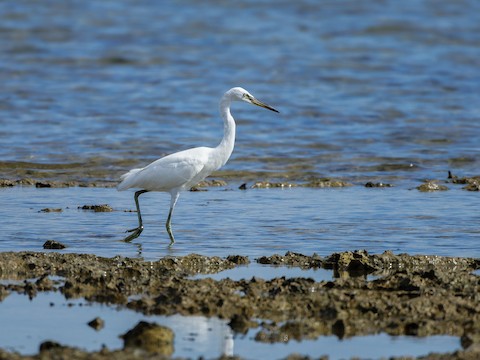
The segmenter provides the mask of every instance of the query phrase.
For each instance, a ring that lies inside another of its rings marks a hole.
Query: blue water
[[[416,182],[424,178],[445,178],[449,169],[461,175],[478,175],[479,164],[480,106],[477,99],[480,92],[480,26],[477,15],[480,11],[480,4],[474,0],[457,2],[403,1],[245,1],[230,3],[214,1],[137,1],[65,2],[52,0],[47,3],[24,1],[0,3],[0,77],[2,81],[0,96],[0,161],[13,165],[2,171],[1,177],[26,176],[14,165],[25,161],[21,168],[34,169],[40,164],[77,164],[77,172],[51,171],[45,176],[57,177],[66,173],[68,178],[115,179],[130,167],[143,165],[167,153],[199,145],[217,145],[222,134],[222,126],[217,113],[218,98],[231,86],[242,86],[281,111],[279,115],[243,104],[235,104],[234,113],[239,123],[236,149],[225,170],[280,173],[299,179],[308,175],[345,177],[349,179],[381,178]]]
[[[324,281],[331,281],[335,279],[333,271],[324,269],[303,269],[296,267],[281,266],[263,265],[252,261],[250,264],[236,267],[232,269],[226,270],[213,274],[197,274],[191,277],[193,279],[199,279],[210,278],[217,281],[228,278],[232,280],[237,281],[244,279],[249,281],[253,278],[266,280],[270,280],[281,277],[290,278],[298,277],[309,278],[317,282]],[[369,276],[369,280],[374,277],[373,276]]]
[[[162,193],[147,193],[140,198],[145,229],[139,238],[129,243],[123,242],[124,231],[137,225],[136,213],[123,211],[134,209],[133,192],[119,192],[111,188],[84,188],[38,189],[31,187],[17,187],[0,189],[2,204],[0,211],[3,239],[0,243],[0,251],[20,250],[41,251],[44,241],[51,239],[64,243],[68,248],[61,252],[91,253],[108,257],[118,255],[155,260],[164,256],[181,256],[193,253],[222,256],[237,254],[249,256],[252,261],[256,258],[293,251],[309,255],[316,253],[324,257],[334,252],[363,249],[376,254],[388,250],[399,253],[478,257],[480,253],[478,245],[480,216],[478,209],[478,194],[465,191],[458,187],[443,192],[427,193],[400,188],[374,189],[356,186],[342,189],[311,189],[307,188],[242,190],[222,188],[201,192],[186,192],[181,195],[173,217],[173,230],[177,241],[171,248],[165,227],[170,195]],[[77,209],[84,205],[108,203],[116,211],[98,213]],[[62,212],[39,212],[44,208],[61,208]]]

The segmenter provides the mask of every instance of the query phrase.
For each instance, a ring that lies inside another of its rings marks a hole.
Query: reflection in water
[[[225,330],[224,336],[223,349],[222,354],[226,356],[234,356],[234,338],[233,333],[230,328],[231,327],[226,327]]]
[[[111,350],[123,348],[123,343],[119,336],[131,329],[140,321],[155,323],[174,331],[174,341],[173,356],[191,358],[217,358],[222,355],[237,356],[244,358],[281,358],[292,352],[310,356],[327,355],[332,359],[353,357],[370,358],[393,356],[421,356],[433,351],[441,353],[455,351],[460,347],[458,338],[450,336],[436,336],[421,338],[403,336],[393,337],[384,334],[356,337],[340,340],[335,336],[326,336],[300,342],[293,340],[287,342],[270,344],[254,341],[256,329],[250,329],[246,335],[234,334],[225,320],[195,316],[147,316],[128,310],[120,310],[101,304],[88,303],[83,300],[66,300],[58,293],[39,293],[30,301],[26,295],[11,294],[0,303],[0,323],[9,323],[9,331],[0,332],[0,341],[3,348],[23,354],[37,354],[39,344],[47,340],[54,340],[64,345],[79,347],[88,351],[99,351],[104,345]],[[95,331],[86,324],[95,317],[100,317],[106,326],[99,331]]]
[[[321,269],[310,269],[304,270],[297,267],[282,266],[264,265],[256,263],[251,263],[246,266],[238,266],[233,269],[225,270],[215,274],[199,274],[192,277],[192,279],[212,278],[216,281],[228,278],[235,281],[245,279],[249,280],[253,277],[262,279],[267,281],[277,277],[279,278],[283,276],[287,278],[301,277],[306,278],[310,278],[317,282],[324,281],[329,281],[333,279],[333,273],[331,270]]]

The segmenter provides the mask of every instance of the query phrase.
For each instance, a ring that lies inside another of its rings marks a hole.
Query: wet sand
[[[430,256],[395,255],[389,251],[377,256],[363,251],[335,253],[324,258],[293,253],[251,259],[237,254],[224,258],[195,255],[165,258],[153,262],[119,257],[105,258],[84,254],[21,252],[0,252],[0,279],[22,280],[0,286],[0,301],[14,291],[32,297],[42,291],[60,291],[67,299],[84,298],[89,301],[122,306],[147,314],[216,316],[229,321],[229,325],[235,333],[245,334],[249,329],[256,329],[255,341],[275,343],[293,340],[311,339],[327,335],[334,335],[341,339],[355,336],[381,333],[415,336],[444,335],[458,336],[461,340],[462,350],[452,354],[430,354],[424,359],[476,359],[480,357],[480,277],[471,272],[480,268],[480,259]],[[112,351],[106,349],[91,353],[52,342],[43,343],[36,356],[23,356],[1,350],[0,359],[34,359],[57,358],[81,359],[167,358],[172,352],[172,335],[170,329],[152,324],[142,323],[124,335],[124,349]],[[322,268],[334,271],[334,280],[316,282],[309,278],[289,278],[281,277],[266,281],[260,278],[236,281],[227,278],[217,281],[210,278],[192,280],[192,275],[214,273],[244,265],[250,262],[307,269]]]

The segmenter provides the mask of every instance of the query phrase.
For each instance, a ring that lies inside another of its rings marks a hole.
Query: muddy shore
[[[480,359],[480,277],[471,272],[480,268],[480,259],[426,256],[395,255],[389,252],[373,256],[362,250],[333,254],[325,258],[292,253],[252,259],[239,255],[233,255],[225,258],[190,255],[183,257],[163,258],[154,262],[119,257],[105,258],[84,254],[64,254],[57,252],[0,252],[0,278],[4,280],[22,280],[0,284],[0,302],[14,291],[32,297],[42,291],[60,291],[67,299],[82,298],[94,302],[123,306],[145,314],[215,316],[228,320],[233,331],[240,334],[254,328],[256,341],[272,343],[315,338],[326,335],[334,335],[341,339],[355,336],[382,333],[423,337],[431,335],[451,335],[461,338],[462,350],[452,354],[430,354],[424,359]],[[147,329],[133,329],[124,337],[125,349],[112,351],[106,349],[91,353],[53,343],[42,344],[36,356],[22,356],[1,349],[0,359],[39,359],[54,358],[85,359],[167,358],[172,352],[164,351],[164,346],[171,347],[164,329],[156,329],[154,324],[142,324]],[[193,275],[214,273],[244,265],[250,262],[307,269],[316,268],[332,269],[335,280],[316,282],[309,278],[276,278],[266,281],[259,277],[236,281],[227,278],[217,281],[210,278],[192,279]],[[145,331],[154,338],[149,344]]]
[[[387,183],[370,178],[354,181],[347,179],[320,177],[316,174],[299,174],[257,173],[218,171],[216,179],[208,178],[191,189],[193,191],[199,191],[211,187],[226,187],[230,180],[241,183],[239,190],[256,189],[303,187],[314,188],[340,188],[354,186],[360,184],[368,188],[382,188],[395,186],[395,184]],[[86,174],[68,174],[69,178],[59,173],[39,173],[35,171],[28,171],[28,177],[23,173],[12,173],[10,178],[0,178],[0,187],[29,186],[34,186],[38,188],[94,187],[113,188],[118,184],[118,178],[124,172],[119,172],[117,177],[108,180],[107,174],[100,174],[105,176],[101,178],[85,176],[80,176]],[[421,192],[444,191],[454,187],[460,187],[464,190],[475,192],[480,191],[480,176],[458,177],[449,171],[444,179],[425,180],[414,187]]]

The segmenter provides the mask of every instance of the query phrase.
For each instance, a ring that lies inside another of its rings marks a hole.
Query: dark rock
[[[86,324],[89,324],[87,325],[98,331],[102,329],[104,326],[105,325],[104,320],[98,317],[95,318]]]
[[[174,348],[174,334],[172,330],[166,327],[158,325],[154,323],[149,323],[141,320],[135,327],[120,337],[122,337],[124,341],[124,348],[139,348],[151,353],[155,353],[170,356],[173,354]]]
[[[39,352],[50,351],[48,350],[63,348],[63,346],[57,342],[53,341],[46,341],[42,343],[41,343],[39,347]]]
[[[40,212],[61,212],[64,211],[60,208],[44,208],[39,211]]]
[[[448,187],[444,186],[445,185],[440,185],[432,181],[426,181],[425,183],[417,187],[418,190],[422,192],[440,191],[444,191],[449,190]]]
[[[77,208],[84,210],[90,210],[96,212],[110,212],[114,209],[107,204],[102,204],[100,205],[85,205]]]
[[[53,240],[48,240],[43,244],[43,248],[46,249],[63,249],[67,247],[63,244],[57,241]]]
[[[332,333],[338,337],[339,339],[343,339],[345,335],[345,324],[343,320],[342,319],[338,319],[340,320],[335,321],[332,326]]]
[[[370,188],[379,188],[390,187],[394,186],[392,184],[388,184],[379,182],[375,183],[371,182],[367,182],[365,185],[365,187]]]

